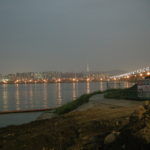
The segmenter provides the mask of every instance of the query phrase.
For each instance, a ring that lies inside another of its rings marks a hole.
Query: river
[[[117,83],[119,82],[112,82],[114,83],[106,82],[87,82],[85,83],[64,83],[32,84],[6,84],[0,85],[0,111],[2,112],[6,111],[25,110],[41,109],[52,108],[60,106],[70,101],[74,100],[81,95],[85,93],[91,93],[91,92],[100,90],[103,91],[109,88],[124,88],[129,87],[133,85],[133,83],[123,82]],[[28,122],[33,120],[42,112],[36,112],[34,113],[28,113],[10,114],[6,114],[0,115],[0,127],[13,124],[19,124]]]

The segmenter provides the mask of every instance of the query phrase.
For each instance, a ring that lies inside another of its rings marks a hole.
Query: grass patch
[[[89,102],[90,97],[92,97],[94,95],[103,93],[101,91],[97,91],[89,94],[85,94],[81,96],[75,100],[66,104],[64,104],[64,105],[59,107],[55,109],[54,113],[59,114],[59,115],[67,113],[73,110],[86,103]]]
[[[139,96],[138,98],[137,85],[135,85],[130,88],[122,89],[112,89],[105,91],[104,97],[107,98],[123,99],[127,99],[140,100]]]

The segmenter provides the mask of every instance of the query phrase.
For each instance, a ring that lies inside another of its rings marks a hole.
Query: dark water
[[[85,83],[63,83],[43,84],[24,84],[0,85],[0,111],[21,110],[37,109],[58,107],[63,104],[74,100],[81,95],[85,93],[88,93],[99,90],[103,91],[109,88],[120,88],[129,87],[133,85],[133,84],[126,82],[117,83],[117,82],[112,83],[104,82],[89,82]],[[0,115],[0,127],[5,126],[11,124],[16,124],[21,123],[28,122],[35,119],[40,113],[38,112],[39,113],[10,114],[4,115]]]
[[[42,108],[50,108],[59,106],[69,101],[76,99],[76,98],[84,93],[89,93],[94,91],[101,90],[102,91],[107,89],[108,88],[128,87],[132,85],[131,84],[123,82],[119,84],[119,83],[93,82],[88,82],[86,83],[64,83],[44,84],[14,84],[10,85],[4,84],[6,85],[0,85],[0,111],[17,110],[39,109]]]

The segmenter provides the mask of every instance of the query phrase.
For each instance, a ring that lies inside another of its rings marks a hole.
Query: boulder
[[[113,131],[105,137],[104,141],[104,145],[107,145],[112,143],[116,141],[116,140],[120,134],[120,132],[114,131]]]

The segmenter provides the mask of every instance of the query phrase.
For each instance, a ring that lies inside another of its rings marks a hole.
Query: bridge
[[[134,81],[138,80],[143,79],[147,76],[150,76],[150,67],[144,67],[146,68],[138,69],[137,70],[122,74],[113,76],[110,77],[110,80],[123,80]]]

